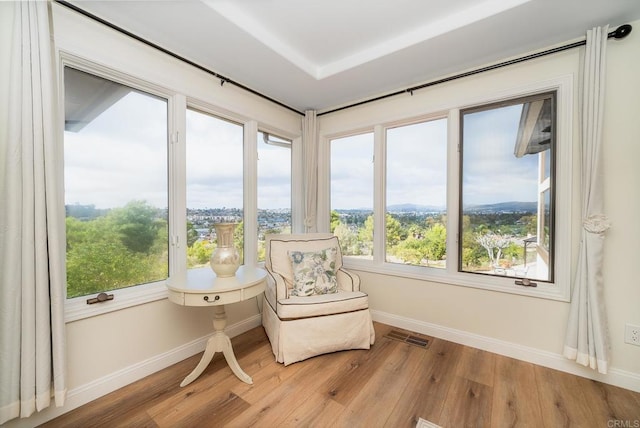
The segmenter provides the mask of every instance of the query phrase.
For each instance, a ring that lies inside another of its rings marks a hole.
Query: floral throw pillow
[[[336,293],[338,290],[335,267],[337,251],[337,247],[333,247],[312,252],[288,251],[289,258],[291,259],[294,277],[291,295],[296,296],[308,296],[322,294]]]

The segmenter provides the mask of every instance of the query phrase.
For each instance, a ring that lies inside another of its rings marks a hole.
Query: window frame
[[[386,178],[385,129],[444,117],[448,118],[447,160],[447,259],[451,261],[445,269],[433,269],[428,267],[393,264],[384,261],[385,251],[384,234],[374,233],[374,260],[359,260],[344,256],[345,267],[356,270],[446,284],[568,302],[570,298],[571,267],[574,256],[572,234],[573,141],[573,75],[564,75],[558,77],[496,92],[483,94],[472,98],[453,101],[437,110],[419,115],[386,122],[382,121],[357,130],[347,130],[321,136],[320,162],[326,162],[327,166],[324,170],[319,194],[325,199],[319,201],[319,224],[328,232],[330,203],[330,146],[332,140],[363,132],[374,131],[374,230],[385,230],[384,217],[385,207]],[[555,271],[553,282],[540,282],[536,288],[514,285],[514,278],[504,278],[458,271],[458,241],[460,218],[459,212],[460,164],[460,110],[467,109],[547,93],[556,92],[555,215],[554,261]]]
[[[176,240],[175,236],[176,220],[175,215],[171,213],[171,207],[176,197],[174,188],[171,184],[174,179],[175,168],[172,168],[175,146],[173,138],[176,133],[176,125],[172,119],[176,103],[176,94],[158,85],[82,58],[60,51],[60,68],[59,79],[60,95],[59,99],[60,123],[60,145],[59,152],[62,160],[64,151],[64,69],[68,67],[118,83],[132,88],[167,100],[167,150],[168,210],[168,221],[169,279],[176,270]],[[149,283],[134,285],[107,292],[118,297],[110,301],[91,305],[87,304],[87,299],[96,296],[93,294],[66,299],[65,304],[65,321],[69,322],[118,310],[148,302],[159,300],[167,297],[166,279]],[[64,187],[61,183],[62,190],[61,194],[64,199]],[[66,230],[63,222],[61,229]]]
[[[460,121],[460,127],[458,131],[460,140],[458,161],[460,174],[459,181],[459,201],[463,200],[463,181],[461,168],[464,164],[463,154],[464,150],[464,143],[462,136],[464,132],[464,125],[463,114],[467,113],[471,114],[524,103],[535,100],[551,98],[551,111],[555,119],[551,131],[551,149],[553,154],[550,160],[550,177],[541,177],[544,173],[544,164],[538,163],[536,184],[537,202],[536,214],[540,219],[541,203],[545,205],[544,192],[548,190],[552,202],[549,217],[551,223],[550,232],[551,242],[548,249],[537,249],[546,253],[546,262],[550,271],[549,279],[529,278],[537,284],[546,283],[554,283],[555,260],[549,258],[549,254],[555,255],[556,195],[556,155],[558,146],[556,137],[557,117],[556,107],[557,101],[557,91],[548,91],[522,97],[511,98],[497,102],[478,105],[470,108],[460,109],[459,115]],[[478,275],[488,275],[476,272],[462,271],[462,257],[461,253],[462,243],[458,242],[458,250],[456,263],[458,272],[471,273]],[[463,222],[463,203],[458,203],[458,223],[457,232],[462,234]],[[544,216],[542,220],[538,220],[538,227],[544,227]],[[544,236],[541,230],[537,230],[537,236]],[[546,151],[541,151],[541,156],[547,156]],[[492,274],[500,279],[501,275]],[[515,276],[513,280],[522,279]]]
[[[375,208],[377,203],[375,187],[378,181],[376,174],[376,165],[375,161],[376,155],[376,139],[378,136],[374,129],[362,129],[357,131],[339,135],[333,137],[328,140],[328,150],[326,158],[327,159],[326,163],[329,167],[328,178],[328,184],[327,188],[328,194],[327,198],[328,204],[328,218],[330,222],[331,211],[333,208],[331,198],[331,182],[332,178],[331,171],[331,161],[332,157],[331,150],[331,145],[334,139],[335,140],[352,137],[362,136],[366,134],[371,134],[373,146],[372,154],[373,158],[372,163],[374,171],[373,172],[373,194],[371,195],[372,199],[372,213],[375,214],[376,210]],[[374,232],[372,247],[372,259],[364,259],[368,263],[375,262],[377,249],[376,244],[376,239],[379,239]],[[374,215],[374,231],[377,229],[379,216]],[[352,260],[362,260],[351,256],[345,256]],[[330,226],[326,229],[330,231]],[[322,224],[320,221],[318,224]]]
[[[433,114],[431,115],[423,116],[407,121],[402,121],[386,124],[382,127],[383,137],[382,150],[384,154],[384,165],[382,166],[384,170],[384,209],[383,213],[384,217],[384,229],[386,232],[386,213],[387,209],[386,192],[386,182],[388,175],[386,159],[387,161],[388,146],[387,141],[388,131],[391,129],[396,129],[401,127],[432,122],[445,119],[447,122],[447,134],[449,133],[448,120],[448,116],[444,114]],[[390,266],[398,265],[405,269],[412,267],[420,269],[426,268],[430,270],[446,270],[444,269],[427,266],[413,265],[404,265],[386,261],[387,256],[386,251],[386,233],[384,242],[385,246],[384,263]],[[448,171],[448,134],[447,137],[445,151],[447,159],[447,166],[446,170]],[[445,202],[445,211],[444,215],[448,217],[449,204]],[[448,199],[448,192],[444,199]],[[448,188],[448,178],[446,178],[447,186]],[[449,258],[447,255],[447,261]]]

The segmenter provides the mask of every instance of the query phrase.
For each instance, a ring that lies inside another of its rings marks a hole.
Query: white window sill
[[[114,295],[114,299],[99,303],[91,304],[87,304],[87,299],[95,297],[95,294],[68,299],[65,304],[65,322],[71,322],[123,309],[142,304],[167,298],[167,292],[166,281],[160,281],[158,282],[146,284],[111,291],[107,292]]]
[[[358,260],[345,257],[343,260],[345,268],[360,271],[426,281],[458,286],[462,286],[533,297],[568,302],[570,301],[569,284],[549,283],[536,281],[537,287],[527,287],[515,284],[515,277],[504,277],[469,273],[451,272],[447,269],[443,269],[387,263],[378,263],[368,260]]]

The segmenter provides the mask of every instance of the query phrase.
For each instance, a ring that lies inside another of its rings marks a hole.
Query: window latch
[[[515,284],[527,287],[537,287],[537,283],[532,281],[527,278],[523,278],[523,279],[515,281]]]
[[[93,298],[87,299],[87,304],[103,303],[103,302],[114,299],[114,295],[112,294],[107,294],[103,292],[102,292],[97,295],[97,296]]]

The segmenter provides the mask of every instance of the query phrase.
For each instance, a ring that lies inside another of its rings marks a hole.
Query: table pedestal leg
[[[211,361],[216,352],[222,352],[230,368],[237,377],[244,382],[249,384],[253,383],[252,378],[245,373],[240,367],[233,352],[230,338],[224,332],[227,320],[224,305],[214,306],[214,321],[213,319],[214,332],[213,336],[208,340],[204,353],[200,361],[193,371],[183,380],[180,386],[183,387],[191,383],[204,371]]]

